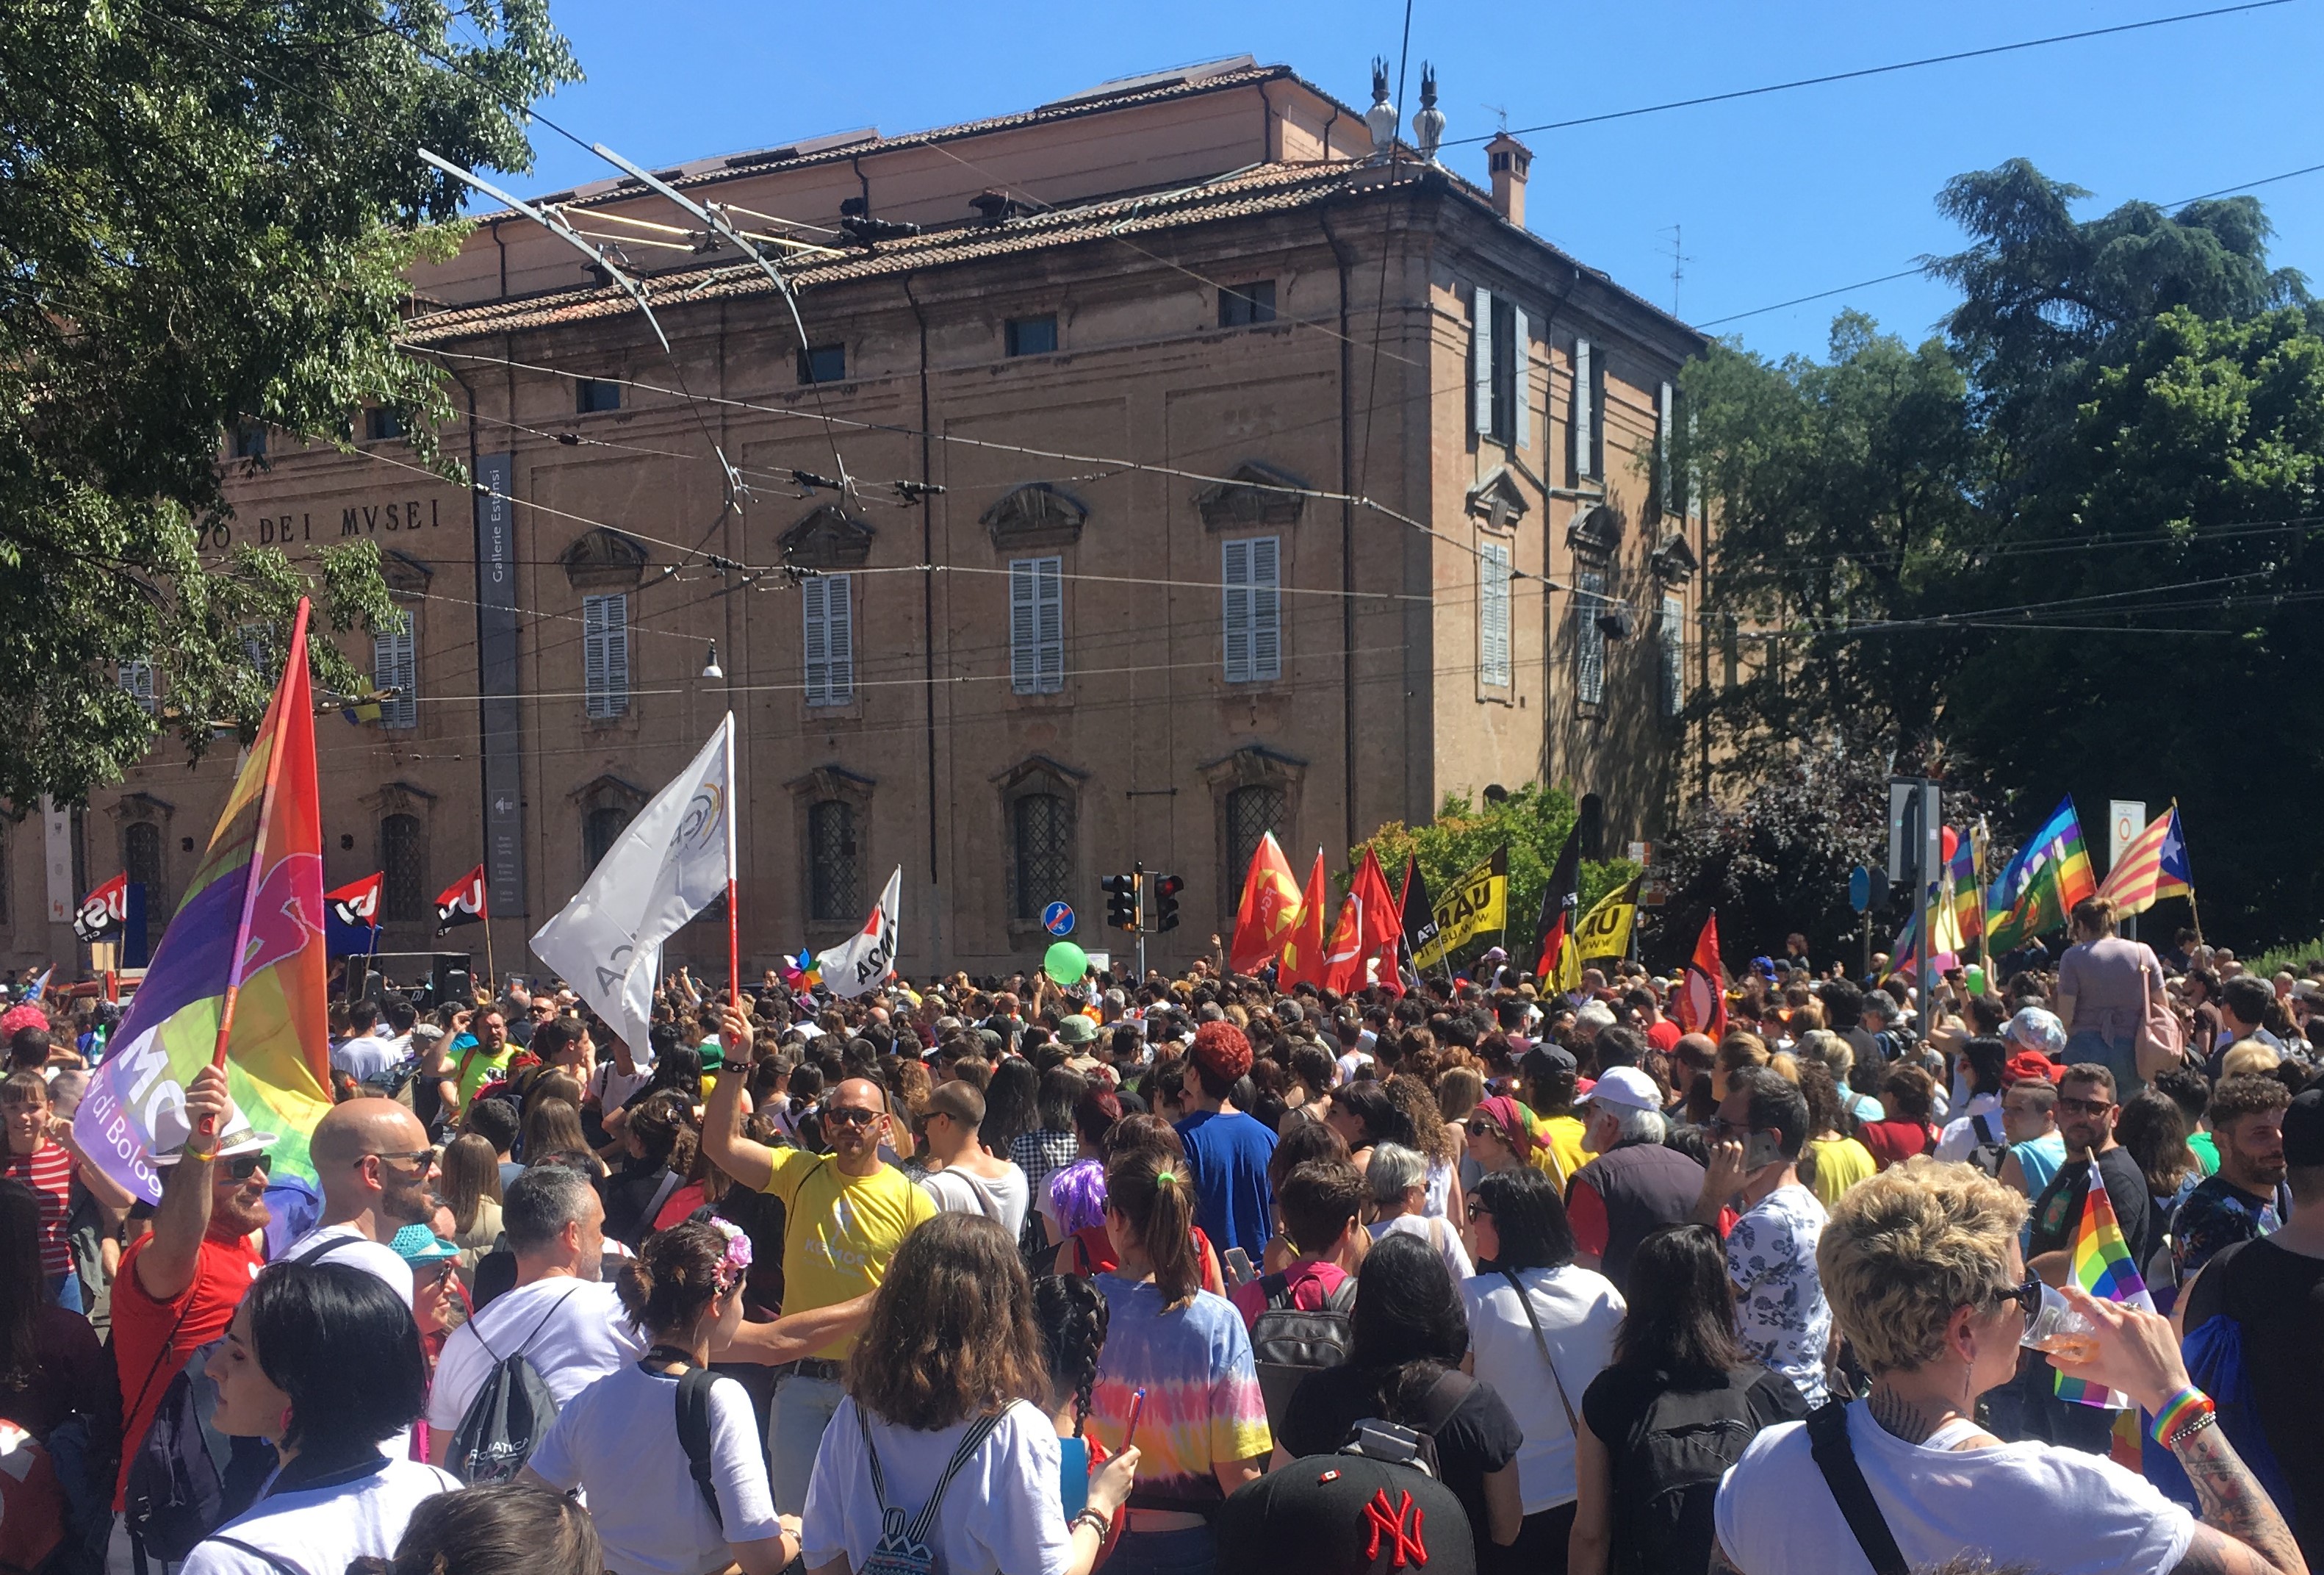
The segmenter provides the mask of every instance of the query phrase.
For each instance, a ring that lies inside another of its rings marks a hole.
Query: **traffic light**
[[[1141,873],[1108,876],[1102,878],[1101,886],[1106,895],[1106,923],[1110,927],[1135,933],[1139,930]]]
[[[1176,928],[1179,923],[1178,895],[1185,885],[1183,878],[1175,875],[1166,875],[1157,877],[1155,883],[1155,892],[1148,928],[1155,933],[1166,932]]]

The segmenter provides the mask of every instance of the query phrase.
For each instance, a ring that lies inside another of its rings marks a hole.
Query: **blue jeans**
[[[2107,1066],[2113,1075],[2116,1086],[2116,1103],[2124,1104],[2145,1086],[2145,1080],[2137,1074],[2135,1040],[2128,1036],[2111,1040],[2095,1031],[2084,1029],[2070,1033],[2064,1052],[2068,1066],[2082,1062],[2094,1062]]]
[[[844,1393],[840,1382],[793,1373],[782,1375],[775,1387],[769,1435],[770,1484],[779,1514],[803,1515],[822,1436]]]
[[[1124,1532],[1106,1562],[1107,1575],[1211,1575],[1218,1564],[1215,1532],[1206,1525],[1175,1531],[1139,1533]]]
[[[84,1312],[82,1288],[77,1271],[69,1269],[62,1275],[52,1278],[50,1284],[51,1299],[56,1305],[76,1313]]]

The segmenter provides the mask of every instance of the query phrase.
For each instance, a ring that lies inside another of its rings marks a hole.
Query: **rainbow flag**
[[[2074,1283],[2094,1298],[2126,1303],[2150,1312],[2155,1309],[2125,1242],[2101,1177],[2093,1163],[2081,1214],[2071,1246],[2070,1269]],[[2124,1394],[2055,1372],[2055,1390],[2060,1398],[2073,1404],[2119,1410],[2132,1404]]]
[[[309,607],[301,599],[277,690],[241,767],[205,853],[75,1116],[74,1135],[87,1154],[121,1185],[158,1202],[161,1179],[151,1158],[180,1149],[189,1135],[181,1090],[222,1048],[233,1107],[218,1135],[226,1142],[251,1129],[272,1135],[272,1175],[314,1181],[307,1137],[329,1107],[325,902],[307,638]]]
[[[2074,904],[2096,894],[2098,888],[2073,802],[2069,794],[1997,878],[1987,897],[1986,933],[1988,949],[2000,952],[2019,945],[2026,939],[2061,925]]]
[[[1955,853],[1947,866],[1945,874],[1955,928],[1963,949],[1982,933],[1985,919],[1983,892],[1977,875],[1977,865],[1984,846],[1985,829],[1981,820],[1977,827],[1964,829],[1958,833]]]

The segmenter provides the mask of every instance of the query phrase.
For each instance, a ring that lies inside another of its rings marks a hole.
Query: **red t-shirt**
[[[1101,1224],[1074,1232],[1066,1240],[1074,1248],[1074,1273],[1084,1277],[1116,1269],[1120,1263],[1106,1228]],[[1192,1227],[1189,1232],[1201,1265],[1202,1289],[1221,1294],[1225,1290],[1211,1269],[1215,1257],[1211,1251],[1209,1239],[1200,1227]]]
[[[40,1202],[42,1270],[46,1276],[59,1276],[74,1267],[66,1228],[71,1208],[70,1191],[75,1164],[70,1153],[60,1144],[44,1140],[41,1147],[29,1155],[8,1154],[0,1165],[0,1176],[24,1183],[38,1195]]]
[[[114,1508],[124,1508],[126,1472],[170,1382],[192,1351],[221,1337],[263,1262],[245,1238],[207,1236],[201,1245],[192,1282],[179,1296],[163,1303],[145,1292],[135,1274],[136,1263],[152,1239],[150,1234],[132,1244],[124,1254],[113,1289],[111,1309],[113,1339],[124,1403],[123,1456]]]
[[[1875,1159],[1877,1168],[1882,1171],[1910,1157],[1932,1151],[1936,1136],[1926,1124],[1910,1119],[1896,1119],[1862,1124],[1857,1136]]]
[[[1680,1025],[1667,1016],[1657,1020],[1646,1032],[1646,1037],[1651,1044],[1667,1053],[1672,1051],[1683,1034]]]

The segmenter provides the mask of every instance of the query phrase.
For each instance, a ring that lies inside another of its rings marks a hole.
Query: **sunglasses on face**
[[[1468,1219],[1473,1222],[1480,1218],[1490,1218],[1490,1210],[1484,1209],[1475,1199],[1467,1201],[1466,1213]]]
[[[2084,1099],[2061,1097],[2056,1100],[2055,1107],[2061,1114],[2079,1114],[2101,1115],[2115,1107],[2112,1101],[2104,1099]]]
[[[404,1152],[380,1152],[358,1156],[355,1163],[359,1164],[364,1158],[374,1158],[418,1166],[423,1170],[435,1162],[438,1152],[433,1146],[419,1150]]]
[[[244,1181],[258,1172],[271,1170],[271,1158],[266,1154],[262,1153],[241,1155],[222,1162],[220,1167],[230,1179],[236,1181]]]
[[[867,1127],[880,1118],[881,1113],[869,1108],[844,1107],[831,1107],[826,1109],[825,1115],[826,1122],[847,1126]]]
[[[1479,1119],[1468,1122],[1465,1126],[1465,1130],[1469,1135],[1478,1136],[1500,1135],[1500,1130],[1498,1125],[1489,1120]]]

